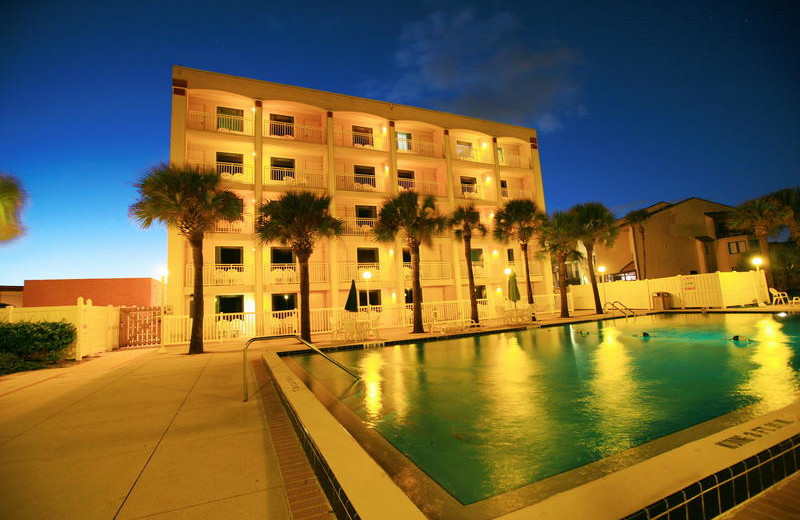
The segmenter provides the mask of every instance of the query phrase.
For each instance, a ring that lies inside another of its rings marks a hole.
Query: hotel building
[[[352,279],[358,283],[362,305],[401,305],[410,299],[410,259],[400,240],[393,244],[378,243],[370,236],[383,200],[407,189],[435,196],[440,213],[448,215],[457,207],[472,202],[481,213],[482,221],[491,230],[495,210],[511,198],[531,198],[544,211],[544,198],[536,133],[533,129],[390,103],[174,66],[173,72],[170,162],[205,166],[218,172],[244,201],[244,220],[220,223],[205,239],[203,273],[207,313],[255,313],[257,317],[299,307],[299,284],[296,260],[288,248],[277,243],[260,243],[252,227],[259,202],[273,199],[290,190],[306,190],[330,196],[332,214],[345,222],[343,236],[318,242],[310,261],[311,309],[343,307]],[[435,236],[432,246],[421,250],[421,278],[424,302],[468,300],[468,283],[462,243],[455,240],[451,231]],[[473,240],[472,258],[478,295],[488,309],[503,304],[507,287],[506,267],[514,268],[524,297],[524,271],[519,244],[494,242],[490,235]],[[186,239],[171,228],[168,234],[168,313],[188,315],[193,290],[191,256]],[[531,252],[531,277],[535,294],[551,293],[552,278],[549,260],[538,260]],[[372,275],[368,281],[362,277],[366,270]]]

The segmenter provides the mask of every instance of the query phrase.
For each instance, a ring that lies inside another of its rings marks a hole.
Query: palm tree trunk
[[[763,269],[765,272],[766,281],[768,287],[774,287],[774,280],[769,260],[769,247],[767,237],[768,236],[766,232],[758,232],[757,237],[759,244],[760,253],[763,259]]]
[[[310,308],[310,287],[309,268],[308,264],[309,256],[302,256],[298,255],[299,271],[300,305],[300,334],[301,338],[310,343],[311,339]]]
[[[194,290],[193,299],[192,323],[189,348],[189,354],[199,354],[204,353],[203,342],[204,299],[203,288],[203,253],[202,249],[203,241],[203,236],[201,233],[199,237],[191,237],[189,240],[192,251],[194,276],[193,285]]]
[[[558,281],[561,304],[561,318],[570,318],[569,313],[567,297],[566,270],[566,255],[558,255]]]
[[[631,234],[633,241],[633,245],[634,265],[636,272],[637,280],[642,280],[641,269],[640,271],[641,264],[639,260],[638,247],[636,235],[636,231],[633,226],[630,227]]]
[[[476,324],[479,323],[477,301],[475,291],[475,286],[473,268],[471,260],[471,235],[466,232],[463,236],[465,251],[465,255],[469,289],[471,321]]]
[[[600,298],[598,284],[595,275],[594,259],[593,256],[594,243],[584,243],[587,255],[587,263],[593,294],[596,313],[602,314],[602,304]]]
[[[642,279],[647,279],[646,266],[646,250],[645,235],[644,226],[640,225],[639,230],[641,234],[642,242],[642,263],[641,267],[642,275]]]
[[[530,271],[528,255],[528,244],[529,243],[525,242],[520,244],[524,262],[526,287],[528,303],[530,305],[534,304],[532,289],[530,279]]]
[[[412,333],[424,333],[422,314],[422,292],[420,280],[420,273],[419,244],[409,244],[409,248],[411,256],[412,270],[412,304],[413,326]]]

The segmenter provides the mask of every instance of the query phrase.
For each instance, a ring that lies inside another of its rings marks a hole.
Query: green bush
[[[59,361],[68,347],[75,341],[77,332],[74,324],[63,322],[34,322],[0,323],[0,353],[9,353],[13,354],[23,361],[43,361],[53,363]]]
[[[15,354],[10,352],[0,352],[0,375],[4,375],[16,372],[41,368],[45,365],[41,362],[29,361],[25,361]]]

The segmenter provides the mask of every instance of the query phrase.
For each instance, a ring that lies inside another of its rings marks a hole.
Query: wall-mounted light
[[[251,111],[254,112],[256,111],[256,107],[251,107]]]
[[[489,214],[489,218],[492,219],[493,219],[495,215],[494,212],[490,212]]]
[[[389,171],[389,167],[390,166],[386,165],[384,167],[384,171],[388,176]]]
[[[487,184],[491,182],[492,178],[491,176],[487,176],[486,178],[486,182]]]
[[[498,249],[497,251],[496,249],[492,251],[492,255],[496,257],[499,253],[498,254]]]
[[[388,127],[384,126],[382,128],[382,133],[385,135],[387,132],[387,128]]]
[[[389,256],[393,256],[394,255],[394,251],[393,249],[389,249],[388,252]]]

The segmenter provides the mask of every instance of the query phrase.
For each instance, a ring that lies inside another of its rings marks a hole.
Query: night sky
[[[618,215],[660,201],[676,201],[695,196],[734,205],[754,196],[800,182],[800,4],[797,0],[626,2],[373,2],[168,2],[46,2],[22,0],[5,4],[0,39],[0,170],[19,177],[31,197],[24,215],[27,236],[0,248],[0,285],[22,284],[23,279],[155,276],[157,267],[166,263],[166,230],[141,230],[126,215],[135,198],[134,181],[150,166],[168,160],[171,66],[178,65],[458,113],[538,128],[547,211],[590,201],[603,202]]]

